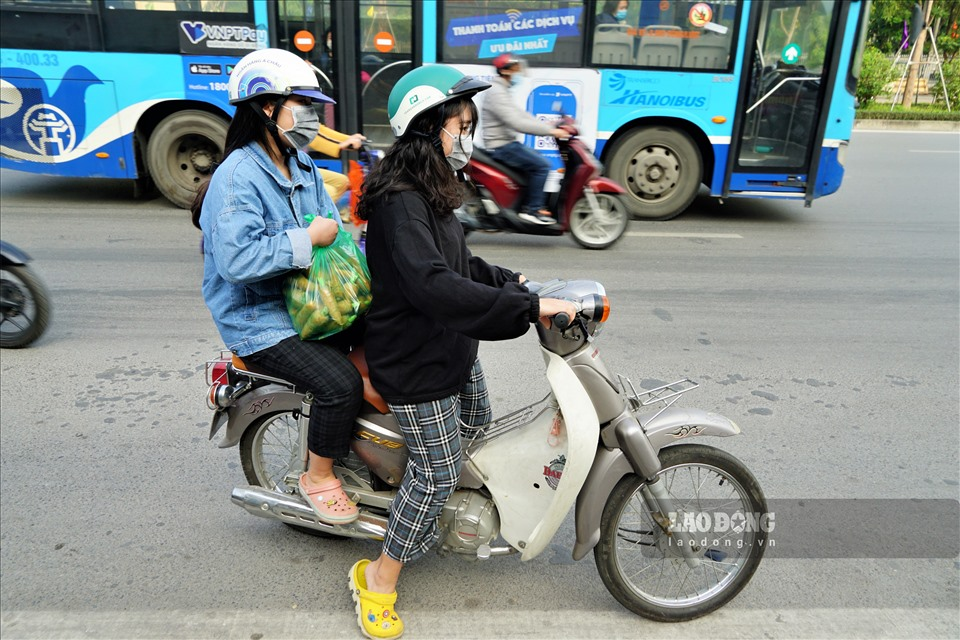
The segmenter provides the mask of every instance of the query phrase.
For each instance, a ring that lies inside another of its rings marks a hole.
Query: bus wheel
[[[633,218],[648,220],[670,220],[684,211],[697,195],[702,178],[702,162],[699,149],[684,132],[661,126],[638,128],[620,140],[613,149],[608,171],[609,177],[626,188],[627,193],[624,199]]]
[[[228,122],[210,113],[197,110],[185,110],[170,115],[160,122],[150,137],[147,147],[147,166],[151,177],[161,194],[181,208],[189,208],[195,197],[199,186],[222,158]]]

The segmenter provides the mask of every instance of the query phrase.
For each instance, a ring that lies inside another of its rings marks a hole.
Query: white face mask
[[[282,104],[282,108],[290,110],[292,115],[293,123],[292,129],[284,130],[278,126],[278,129],[295,148],[300,149],[307,146],[318,134],[319,124],[319,118],[313,107],[308,105],[297,105],[293,107],[288,107]]]
[[[446,158],[449,165],[455,170],[461,169],[467,164],[472,153],[473,145],[473,141],[471,137],[455,136],[442,127],[443,132],[450,136],[453,142],[453,147],[451,152]]]

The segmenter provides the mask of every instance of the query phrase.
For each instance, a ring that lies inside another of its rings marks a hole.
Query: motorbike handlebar
[[[566,330],[570,326],[572,322],[572,318],[565,312],[561,312],[552,317],[552,322],[554,326],[562,331]]]

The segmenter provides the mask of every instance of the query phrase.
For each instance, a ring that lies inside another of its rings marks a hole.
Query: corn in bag
[[[303,340],[320,340],[350,327],[369,307],[371,300],[369,271],[365,257],[354,242],[350,233],[340,229],[334,242],[326,247],[314,247],[311,268],[290,275],[285,282],[284,291],[287,307],[295,329]]]

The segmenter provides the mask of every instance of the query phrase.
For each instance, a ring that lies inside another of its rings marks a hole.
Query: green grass
[[[900,105],[895,105],[891,112],[889,103],[874,103],[864,108],[856,109],[856,119],[887,120],[913,120],[936,121],[960,121],[960,105],[951,105],[953,111],[947,111],[945,106],[924,104],[915,105],[909,109],[905,109]]]

